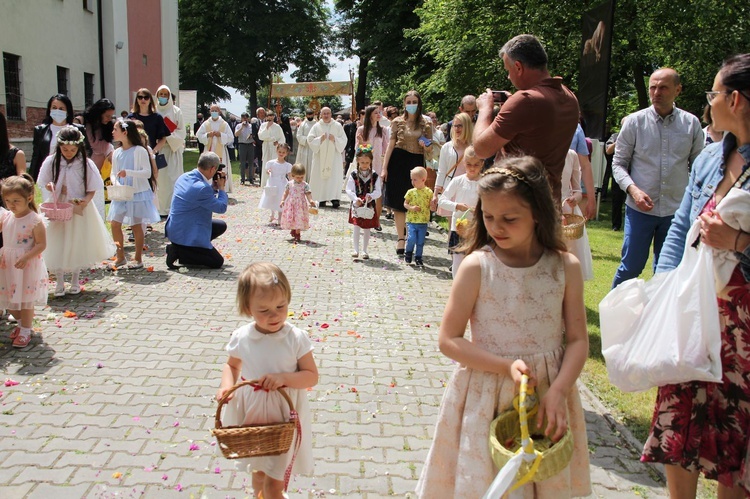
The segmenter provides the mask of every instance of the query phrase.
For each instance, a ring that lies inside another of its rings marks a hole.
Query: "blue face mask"
[[[407,104],[405,107],[406,111],[410,114],[412,114],[416,113],[418,108],[418,104]]]
[[[168,98],[164,97],[158,97],[158,101],[161,106],[163,106],[167,104],[168,102]]]
[[[219,117],[219,112],[212,111],[211,114],[210,112],[212,118],[215,119]]]
[[[50,110],[50,116],[52,120],[58,123],[65,123],[67,119],[67,112],[63,110],[57,109],[54,109]]]

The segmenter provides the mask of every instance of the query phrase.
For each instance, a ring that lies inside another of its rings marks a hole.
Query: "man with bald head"
[[[699,120],[693,115],[676,107],[674,103],[682,89],[678,73],[672,68],[661,68],[654,72],[649,78],[649,94],[652,106],[627,116],[618,136],[612,165],[614,177],[620,187],[627,193],[624,234],[621,261],[613,281],[613,288],[623,281],[638,277],[645,266],[649,255],[649,248],[653,242],[653,268],[657,265],[660,252],[675,213],[681,201],[688,182],[689,170],[694,160],[703,148],[704,138]]]
[[[323,206],[327,201],[331,201],[333,207],[337,208],[340,203],[343,173],[342,153],[347,145],[347,138],[342,125],[332,118],[331,108],[325,107],[320,110],[320,120],[313,125],[307,137],[307,142],[313,155],[309,182],[313,197],[319,200]]]

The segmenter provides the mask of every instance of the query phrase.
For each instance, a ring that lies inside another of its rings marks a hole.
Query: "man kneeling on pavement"
[[[166,246],[166,264],[171,269],[177,268],[175,262],[179,260],[180,265],[193,265],[211,268],[222,268],[225,259],[210,242],[227,231],[226,222],[212,219],[212,213],[222,214],[226,212],[228,204],[228,197],[225,191],[226,173],[223,169],[218,155],[212,152],[205,152],[200,155],[196,169],[181,175],[175,183],[170,212],[165,228],[165,234],[171,243]]]

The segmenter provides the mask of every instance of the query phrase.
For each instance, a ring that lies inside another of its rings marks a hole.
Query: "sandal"
[[[404,255],[405,249],[403,248],[397,248],[396,250],[396,254],[399,255]],[[399,237],[398,242],[402,241],[406,241],[407,240],[403,238],[400,238]]]
[[[11,333],[10,335],[10,339],[13,340],[19,335],[20,331],[20,327],[16,327]]]
[[[29,344],[31,340],[31,334],[25,335],[21,335],[19,332],[19,335],[13,340],[12,345],[13,347],[18,348],[23,348],[29,345]]]
[[[142,262],[134,261],[127,264],[127,269],[132,270],[140,269],[144,266]]]
[[[127,265],[127,261],[125,260],[121,260],[123,261],[116,261],[112,264],[109,266],[110,270],[117,270],[125,268]]]

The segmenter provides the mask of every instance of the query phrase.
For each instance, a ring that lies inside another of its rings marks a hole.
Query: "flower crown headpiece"
[[[84,137],[82,133],[75,127],[70,125],[64,127],[58,132],[57,137],[57,143],[63,145],[79,145],[84,143]],[[65,140],[61,139],[61,134],[66,131],[71,129],[78,133],[78,138],[74,140]]]
[[[510,176],[523,183],[530,185],[526,177],[522,174],[512,170],[506,168],[494,167],[489,169],[482,173],[483,177],[487,175],[494,174],[500,174]]]
[[[358,154],[361,153],[372,153],[374,147],[370,144],[365,143],[358,146],[356,151]]]

